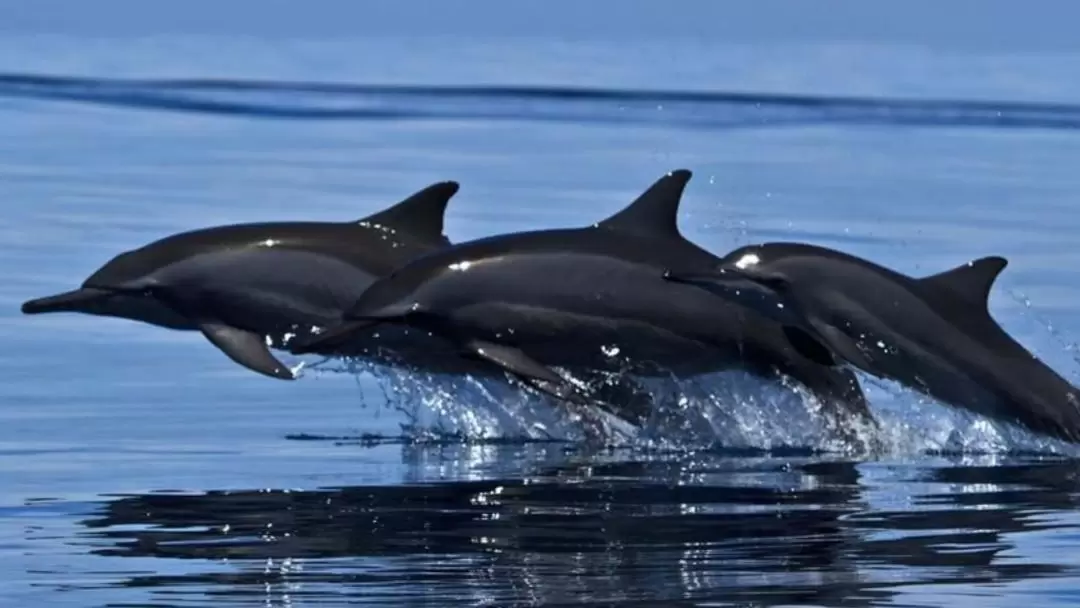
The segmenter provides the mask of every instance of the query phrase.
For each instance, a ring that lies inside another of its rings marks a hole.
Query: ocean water
[[[988,254],[1011,261],[992,293],[991,311],[1004,327],[1071,380],[1078,372],[1080,233],[1080,42],[1070,30],[1080,10],[1068,3],[907,3],[887,8],[860,3],[534,2],[266,2],[155,4],[118,0],[87,4],[0,2],[0,453],[0,606],[941,606],[1071,606],[1080,600],[1080,451],[950,410],[891,385],[864,379],[890,450],[870,458],[837,451],[817,425],[811,403],[736,375],[677,389],[687,427],[652,429],[651,441],[596,452],[575,443],[530,441],[538,421],[573,436],[570,424],[521,394],[323,363],[292,384],[266,379],[235,366],[197,335],[78,315],[21,316],[17,307],[26,299],[71,288],[114,254],[177,231],[230,222],[358,219],[436,180],[455,179],[463,185],[447,211],[447,233],[455,241],[516,230],[591,224],[624,206],[661,174],[681,166],[695,171],[679,219],[685,235],[718,254],[761,239],[803,240],[840,248],[915,275],[936,272]]]

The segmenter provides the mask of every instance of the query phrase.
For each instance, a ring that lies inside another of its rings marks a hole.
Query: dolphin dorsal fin
[[[443,234],[445,211],[450,199],[457,193],[460,187],[459,183],[454,181],[446,181],[433,184],[411,195],[394,206],[362,219],[357,223],[375,224],[410,234],[415,237],[434,242],[443,243],[449,242]]]
[[[606,219],[598,223],[596,227],[656,237],[671,238],[682,238],[677,226],[677,215],[683,193],[692,175],[691,170],[679,169],[669,173],[658,180],[628,206]]]
[[[998,256],[990,256],[975,260],[949,270],[920,279],[920,285],[937,292],[949,293],[961,301],[985,310],[987,306],[991,290],[995,281],[1008,263],[1005,258]]]
[[[986,346],[999,355],[1021,358],[1030,358],[1030,353],[1010,336],[992,317],[989,310],[989,296],[994,282],[1009,262],[1004,258],[997,255],[978,259],[944,272],[918,279],[919,284],[923,287],[924,296],[934,305],[936,309],[970,337]]]

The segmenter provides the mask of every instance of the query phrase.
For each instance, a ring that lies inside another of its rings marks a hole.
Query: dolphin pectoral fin
[[[849,368],[834,368],[826,371],[819,371],[815,379],[807,381],[807,386],[825,401],[822,412],[834,428],[841,431],[849,426],[847,422],[854,420],[862,423],[875,430],[879,428],[878,422],[872,413],[868,401],[855,373]]]
[[[824,427],[847,444],[860,450],[879,451],[883,446],[879,437],[880,423],[871,410],[865,395],[853,371],[845,368],[833,368],[828,370],[819,370],[815,378],[804,380],[804,386],[816,395],[821,406],[819,411]]]
[[[873,414],[857,377],[853,371],[845,367],[823,367],[810,360],[794,360],[777,365],[775,370],[800,384],[816,398],[820,405],[819,415],[826,429],[847,444],[857,448],[877,451],[881,446],[877,432],[881,426]]]
[[[818,336],[804,330],[785,326],[784,331],[792,345],[807,360],[792,365],[782,371],[797,381],[818,398],[821,405],[820,415],[827,428],[846,443],[862,450],[879,451],[883,445],[878,433],[881,425],[873,414],[857,377],[852,369],[841,365],[845,361],[871,374],[876,374],[876,366],[859,347],[857,343],[832,326],[822,323],[810,322]],[[861,434],[859,426],[867,432]]]
[[[537,389],[559,399],[582,405],[589,402],[568,382],[551,369],[534,360],[517,348],[481,341],[469,341],[465,347],[469,355],[485,360],[524,380]]]
[[[827,346],[804,330],[797,327],[784,325],[782,329],[785,336],[793,348],[803,357],[820,365],[829,367],[837,365],[837,360]]]
[[[811,321],[812,325],[826,347],[841,358],[867,373],[876,374],[877,366],[868,355],[860,348],[858,343],[835,327],[824,323]]]
[[[588,395],[595,405],[613,415],[638,427],[643,427],[649,420],[655,409],[655,401],[652,393],[635,379],[625,376],[614,378],[609,375],[583,370],[574,370],[574,376],[589,385]]]
[[[568,403],[583,425],[583,431],[588,442],[597,442],[602,440],[608,427],[601,414],[590,406],[602,405],[591,400],[579,392],[576,387],[549,368],[534,360],[517,348],[481,341],[474,341],[465,344],[468,356],[484,360],[494,364],[537,390]],[[617,418],[618,414],[609,414]]]
[[[201,322],[199,328],[207,339],[235,362],[256,372],[274,378],[286,380],[294,380],[295,376],[288,366],[276,359],[270,352],[263,338],[257,334],[216,322]]]

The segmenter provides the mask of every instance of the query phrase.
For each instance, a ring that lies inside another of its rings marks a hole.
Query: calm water
[[[717,253],[759,239],[807,240],[851,251],[913,274],[933,273],[983,255],[1006,255],[1011,262],[992,295],[991,311],[1010,332],[1072,379],[1080,370],[1074,344],[1080,334],[1080,171],[1080,47],[1069,30],[1079,10],[1066,3],[1020,16],[991,1],[977,15],[947,14],[924,2],[901,14],[881,14],[839,1],[831,12],[772,2],[753,10],[690,2],[677,12],[658,3],[524,4],[512,11],[485,0],[452,11],[429,2],[314,3],[302,13],[275,3],[183,8],[118,1],[88,7],[0,2],[0,337],[0,606],[555,606],[566,605],[1071,606],[1080,600],[1080,452],[948,410],[885,383],[866,382],[891,452],[864,462],[835,452],[800,399],[733,375],[679,388],[683,426],[650,428],[653,441],[594,454],[574,444],[527,442],[537,421],[571,435],[556,414],[510,390],[490,395],[465,381],[452,386],[323,366],[294,384],[268,380],[233,365],[198,336],[79,315],[22,317],[17,308],[24,299],[71,288],[113,254],[176,231],[227,222],[362,217],[433,181],[456,178],[464,185],[447,214],[453,240],[524,229],[590,224],[618,209],[670,168],[695,170],[679,221],[686,235]]]

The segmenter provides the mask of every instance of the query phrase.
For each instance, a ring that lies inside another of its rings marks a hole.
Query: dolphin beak
[[[51,296],[30,300],[23,303],[20,310],[24,314],[38,314],[56,312],[79,312],[87,305],[112,295],[111,291],[101,289],[84,287],[79,289]]]
[[[663,277],[665,281],[701,286],[714,285],[733,285],[745,282],[756,283],[754,275],[731,267],[722,267],[712,271],[702,272],[683,272],[670,270],[665,270]]]
[[[373,326],[385,323],[399,323],[416,312],[419,308],[416,304],[399,302],[368,313],[364,313],[354,310],[345,313],[343,322],[336,326],[328,328],[320,333],[292,341],[288,347],[290,352],[294,354],[318,353],[323,349],[339,346],[352,334]]]
[[[378,324],[380,320],[356,320],[345,322],[314,335],[292,341],[287,347],[292,354],[305,354],[314,353],[327,348],[338,346],[345,341],[353,334],[368,327]]]
[[[665,270],[663,279],[672,282],[725,289],[736,289],[757,286],[777,291],[784,291],[788,284],[786,278],[779,274],[755,269],[744,269],[733,266],[724,266],[705,272],[684,272]]]

